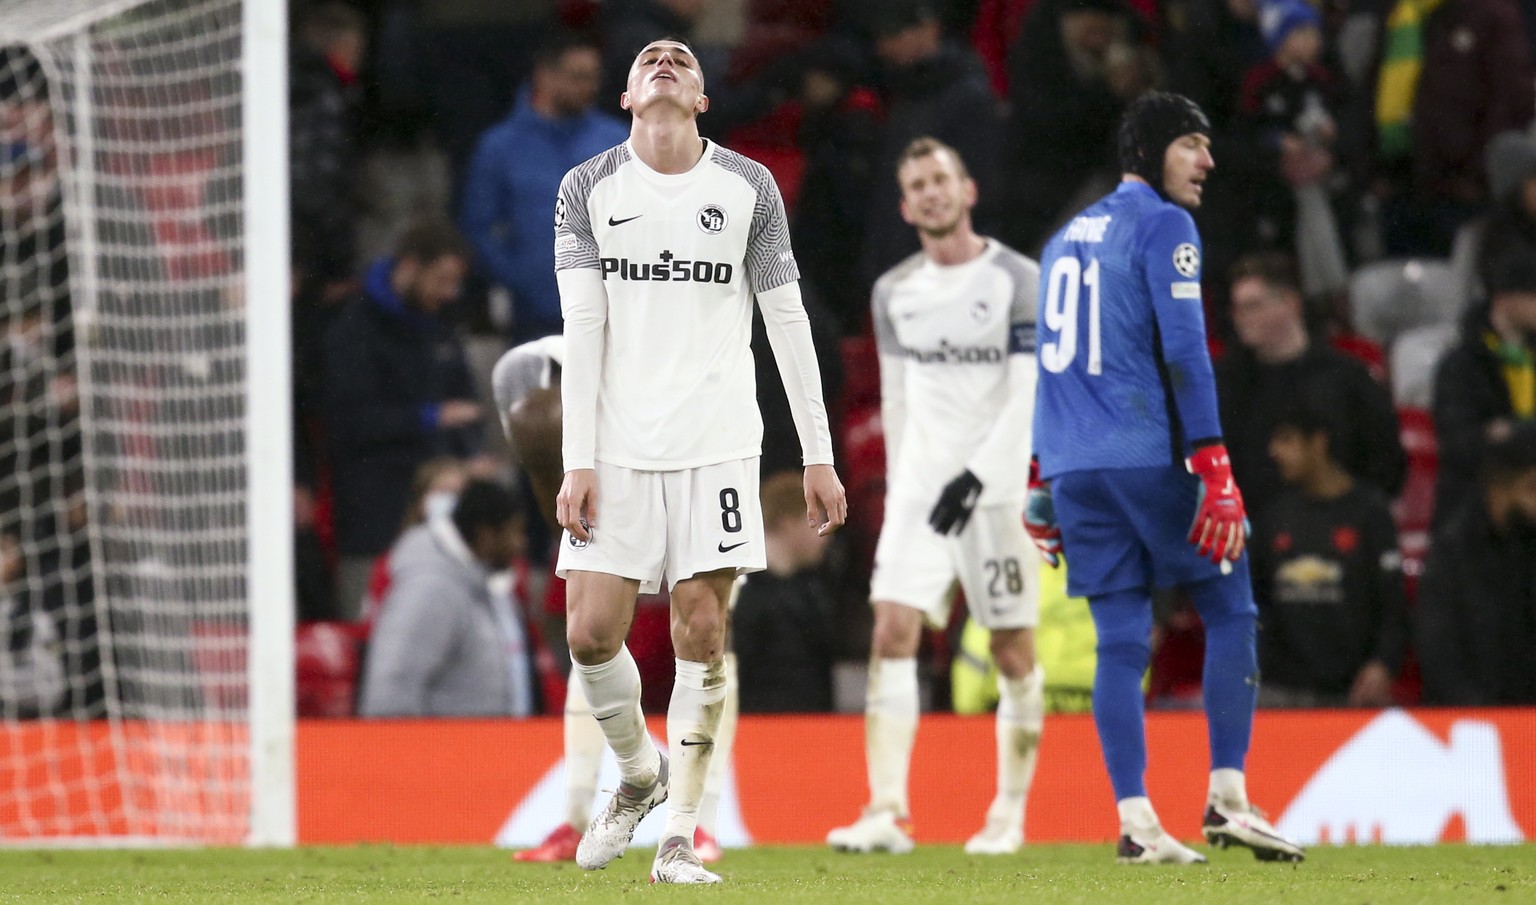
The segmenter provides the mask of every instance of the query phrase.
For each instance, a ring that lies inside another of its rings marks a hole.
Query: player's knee
[[[920,645],[922,625],[921,614],[914,609],[897,604],[878,603],[875,609],[875,621],[872,638],[872,651],[875,656],[890,659],[899,659],[915,656]]]
[[[567,642],[572,660],[583,665],[596,665],[608,662],[616,656],[623,642],[622,636],[609,632],[601,631],[595,626],[573,619],[567,626]]]
[[[1032,634],[1028,629],[994,630],[989,641],[989,647],[994,661],[1002,674],[1010,678],[1021,678],[1033,670],[1035,663],[1035,653]]]

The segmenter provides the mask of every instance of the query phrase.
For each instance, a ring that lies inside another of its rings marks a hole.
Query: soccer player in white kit
[[[564,361],[565,337],[557,334],[523,343],[504,353],[492,370],[492,390],[503,428],[515,458],[528,474],[540,515],[552,526],[555,522],[555,499],[561,480],[560,370]],[[588,824],[606,742],[577,681],[569,681],[563,712],[566,806],[565,819],[537,846],[514,853],[517,861],[545,862],[574,860],[580,835]],[[718,860],[721,854],[714,832],[720,794],[730,758],[738,710],[735,656],[726,652],[727,691],[694,837],[695,850],[703,862]],[[733,588],[732,608],[740,588]]]
[[[555,256],[567,345],[562,378],[564,480],[555,504],[563,535],[556,573],[568,579],[567,635],[577,677],[620,767],[621,786],[581,837],[576,860],[585,869],[602,868],[625,851],[641,818],[670,795],[668,816],[651,874],[654,883],[712,883],[721,879],[701,865],[691,843],[725,692],[723,655],[727,600],[736,575],[766,567],[758,484],[762,430],[749,345],[754,294],[763,315],[803,449],[807,519],[829,533],[846,519],[846,496],[832,466],[831,441],[817,366],[781,197],[766,168],[700,137],[695,118],[709,107],[698,60],[682,42],[658,39],[642,50],[632,65],[620,106],[633,112],[631,139],[569,171],[557,198]],[[668,714],[668,753],[652,744],[641,715],[639,673],[624,644],[637,593],[658,589],[663,578],[670,584],[676,680]]]
[[[873,319],[879,357],[888,482],[884,523],[877,547],[870,594],[875,613],[866,708],[866,755],[871,800],[858,820],[828,833],[828,844],[841,851],[905,853],[913,848],[908,800],[908,774],[919,714],[918,653],[924,619],[937,628],[947,623],[952,587],[958,579],[973,618],[991,631],[990,648],[999,670],[1000,701],[996,715],[997,791],[982,828],[964,847],[971,854],[1008,854],[1022,847],[1025,807],[1044,719],[1043,675],[1035,660],[1033,629],[1037,620],[1037,557],[1021,522],[1027,488],[1036,368],[1034,342],[1039,269],[1034,261],[972,230],[971,215],[978,191],[957,151],[932,138],[911,142],[898,162],[902,217],[918,230],[923,249],[882,276],[873,290]]]

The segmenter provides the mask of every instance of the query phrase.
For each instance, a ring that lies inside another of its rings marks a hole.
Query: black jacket
[[[1316,500],[1288,487],[1258,520],[1251,546],[1255,596],[1260,612],[1259,659],[1264,680],[1282,687],[1335,696],[1347,695],[1360,668],[1377,659],[1395,673],[1401,668],[1408,632],[1401,561],[1395,527],[1386,499],[1373,488],[1359,484],[1336,500]]]
[[[1437,531],[1419,588],[1416,610],[1416,639],[1426,704],[1492,706],[1536,703],[1536,672],[1530,665],[1536,657],[1536,530],[1529,525],[1503,532],[1495,530],[1480,499],[1473,499],[1446,520],[1445,526]]]
[[[824,712],[832,709],[832,670],[837,648],[837,605],[816,570],[806,570],[785,578],[766,571],[752,574],[745,583],[732,616],[732,629],[740,679],[740,708],[742,712]]]
[[[1287,406],[1302,400],[1325,413],[1340,434],[1332,444],[1337,460],[1356,478],[1392,498],[1400,491],[1406,478],[1407,458],[1401,443],[1397,416],[1389,391],[1374,379],[1361,363],[1315,340],[1298,360],[1278,365],[1262,364],[1242,347],[1228,352],[1214,365],[1223,430],[1236,478],[1249,512],[1258,516],[1281,489],[1280,477],[1267,451],[1276,420]]]
[[[1438,365],[1434,382],[1433,419],[1437,438],[1439,459],[1436,489],[1434,523],[1438,528],[1468,500],[1476,496],[1478,475],[1487,443],[1485,431],[1488,424],[1497,419],[1513,417],[1513,404],[1496,355],[1488,346],[1485,335],[1490,330],[1488,306],[1484,305],[1470,311],[1464,321],[1461,340],[1447,352]]]
[[[388,289],[389,261],[385,260],[371,270],[362,296],[348,304],[326,335],[324,387],[326,418],[333,464],[334,514],[338,551],[345,556],[375,555],[388,549],[398,535],[416,469],[429,458],[440,455],[468,456],[475,451],[481,436],[477,429],[442,431],[435,426],[435,406],[449,399],[475,400],[476,392],[461,342],[446,324],[406,308]]]

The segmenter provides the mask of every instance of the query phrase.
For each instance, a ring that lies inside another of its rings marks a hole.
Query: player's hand
[[[1224,445],[1216,444],[1198,448],[1186,463],[1189,471],[1199,477],[1201,482],[1196,514],[1188,538],[1189,543],[1196,545],[1198,554],[1217,564],[1224,560],[1235,562],[1240,558],[1246,545],[1247,519],[1242,497],[1233,479],[1229,455]]]
[[[941,492],[939,498],[931,512],[928,521],[933,530],[941,535],[960,534],[968,523],[983,488],[982,482],[968,469],[963,471],[946,485]]]
[[[1063,554],[1063,543],[1049,487],[1041,483],[1034,483],[1029,487],[1024,514],[1024,526],[1045,562],[1053,568],[1059,568]]]
[[[597,504],[598,500],[597,483],[594,469],[573,469],[565,474],[561,487],[556,499],[557,522],[575,538],[582,541],[591,541],[591,530],[597,525]]]
[[[818,536],[826,536],[834,532],[845,523],[847,515],[847,502],[844,488],[833,467],[825,464],[805,466],[803,482],[805,499],[807,506],[807,523],[818,528]]]

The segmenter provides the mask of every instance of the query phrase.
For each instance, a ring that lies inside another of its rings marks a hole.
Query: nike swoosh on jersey
[[[634,215],[636,216],[616,220],[611,215],[608,219],[608,225],[612,227],[624,224],[633,220],[638,219],[644,215]]]
[[[719,553],[726,553],[747,544],[749,542],[742,542],[727,546],[722,541],[716,546]]]

